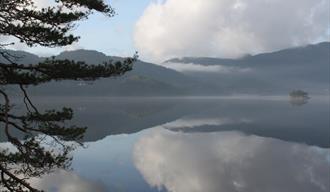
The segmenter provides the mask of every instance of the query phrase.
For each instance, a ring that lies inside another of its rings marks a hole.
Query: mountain
[[[9,56],[13,56],[15,57],[10,59],[14,62],[17,62],[23,64],[32,64],[40,62],[42,59],[42,58],[36,55],[23,51],[5,50],[4,49],[4,53]],[[4,63],[7,64],[10,62],[4,58],[4,57],[0,55],[0,63]]]
[[[218,64],[225,65],[244,65],[249,64],[256,65],[260,64],[264,62],[271,63],[275,63],[292,61],[296,62],[298,61],[302,62],[318,60],[321,61],[325,61],[329,60],[330,42],[321,42],[321,43],[298,47],[291,48],[277,51],[268,53],[264,53],[255,55],[254,56],[250,55],[237,59],[209,58],[211,57],[191,57],[175,58],[167,60],[163,63],[172,63],[170,62],[179,63],[192,63],[204,65],[220,65]]]
[[[159,96],[182,95],[189,94],[189,90],[199,85],[199,83],[183,74],[171,69],[166,68],[161,66],[145,62],[139,60],[133,64],[133,70],[128,72],[122,76],[110,78],[105,78],[91,82],[78,81],[71,81],[51,82],[37,86],[31,86],[29,90],[32,95],[74,95],[97,96]],[[65,51],[56,56],[55,59],[66,59],[78,61],[83,61],[89,64],[100,64],[104,62],[123,60],[124,58],[108,56],[100,52],[89,50],[76,50],[74,51]],[[14,51],[8,50],[9,53],[18,57],[20,59],[16,62],[26,64],[37,63],[45,59],[29,53],[21,51]],[[5,62],[4,57],[0,62]]]
[[[330,52],[330,42],[326,42],[317,44],[287,49],[269,53],[265,53],[236,59],[208,58],[198,58],[194,57],[176,58],[165,61],[161,66],[139,60],[133,65],[133,70],[119,77],[101,79],[93,82],[71,81],[52,82],[33,87],[29,90],[32,95],[73,95],[96,96],[171,96],[194,95],[212,95],[235,94],[263,94],[267,95],[280,94],[287,94],[293,90],[300,89],[306,91],[310,94],[329,94]],[[66,51],[61,53],[54,58],[59,59],[66,59],[78,61],[84,61],[89,64],[99,64],[108,61],[114,61],[121,60],[124,58],[108,56],[98,51],[82,50]],[[19,56],[19,63],[29,64],[36,63],[45,59],[29,53],[21,51],[13,51],[7,50],[10,54]],[[0,63],[6,61],[0,57]]]
[[[87,82],[82,84],[86,86],[81,86],[81,89],[85,89],[88,93],[92,90],[94,94],[100,95],[123,96],[159,96],[180,95],[187,94],[192,87],[196,87],[199,83],[193,79],[186,76],[185,75],[174,70],[150,63],[144,62],[139,60],[133,64],[133,70],[120,77],[106,79],[102,79],[92,83],[94,85],[89,87]],[[67,59],[79,61],[84,61],[89,64],[95,64],[102,63],[106,61],[113,61],[122,60],[124,58],[107,56],[104,54],[96,51],[86,50],[76,50],[74,51],[70,51],[64,52],[55,57],[57,59]],[[72,82],[64,82],[65,86],[69,87]]]
[[[330,42],[324,42],[318,44],[292,48],[269,53],[265,53],[236,59],[206,58],[184,57],[186,58],[176,58],[165,61],[163,65],[175,66],[173,68],[180,66],[181,69],[187,67],[187,69],[198,66],[204,69],[199,71],[181,70],[185,75],[198,79],[207,83],[217,82],[217,89],[227,92],[242,93],[262,93],[266,94],[279,93],[287,93],[294,89],[301,89],[309,91],[316,94],[329,93],[330,53]],[[207,73],[207,68],[217,70],[218,72],[212,71]]]

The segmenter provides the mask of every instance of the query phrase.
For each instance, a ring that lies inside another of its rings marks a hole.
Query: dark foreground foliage
[[[86,128],[71,125],[67,122],[73,118],[73,112],[69,107],[58,110],[39,111],[30,98],[27,91],[28,86],[60,80],[92,80],[121,75],[132,69],[132,63],[138,58],[135,56],[122,61],[97,64],[89,64],[67,60],[57,60],[51,58],[39,63],[32,63],[28,65],[20,64],[20,57],[6,52],[6,47],[16,42],[0,43],[0,57],[7,62],[0,62],[0,93],[2,97],[0,105],[0,133],[5,135],[11,147],[7,148],[0,147],[0,190],[20,192],[27,191],[41,191],[32,186],[29,182],[29,178],[39,177],[58,169],[68,169],[71,161],[70,152],[80,145]],[[37,8],[33,0],[0,0],[0,36],[10,37],[29,46],[38,45],[48,47],[66,46],[78,41],[79,37],[69,33],[75,26],[76,21],[87,19],[89,15],[95,12],[101,13],[108,17],[112,17],[115,13],[113,9],[101,0],[54,0],[55,5],[44,8]],[[12,99],[7,90],[8,86],[17,86],[21,93],[21,99],[24,109],[19,112],[15,109],[16,103],[12,103]],[[22,133],[25,138],[18,138],[13,135],[14,130]]]

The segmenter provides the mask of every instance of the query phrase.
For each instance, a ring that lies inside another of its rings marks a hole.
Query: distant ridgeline
[[[292,48],[270,53],[266,53],[253,56],[248,56],[238,59],[200,58],[193,57],[168,60],[164,62],[162,66],[141,61],[136,62],[133,67],[133,70],[121,77],[107,79],[103,79],[93,82],[76,82],[71,81],[57,82],[53,82],[30,88],[31,95],[69,95],[100,96],[172,96],[195,95],[217,95],[240,94],[262,94],[266,95],[281,94],[288,95],[292,90],[299,89],[304,90],[311,94],[329,94],[330,48],[330,42],[325,42],[314,45],[310,45],[303,47]],[[66,59],[80,61],[84,61],[89,64],[99,64],[111,60],[120,60],[123,58],[117,57],[112,57],[96,51],[86,50],[77,50],[64,52],[54,57],[57,59]],[[10,51],[14,55],[21,56],[19,63],[29,64],[39,62],[45,58],[21,51]],[[181,70],[174,70],[173,66],[180,66]],[[197,70],[184,70],[184,67],[191,68]],[[0,62],[5,62],[3,58],[0,57]]]

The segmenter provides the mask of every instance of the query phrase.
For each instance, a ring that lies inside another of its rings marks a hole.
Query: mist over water
[[[0,127],[0,191],[93,192],[125,191],[140,192],[330,192],[330,28],[329,24],[330,0],[146,0],[139,1],[67,0],[14,0],[0,3],[0,87]],[[110,22],[93,14],[98,14],[111,18]],[[84,24],[80,20],[91,20]],[[76,28],[78,21],[81,29]]]

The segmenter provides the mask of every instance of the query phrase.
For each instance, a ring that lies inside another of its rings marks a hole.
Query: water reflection
[[[289,191],[329,191],[329,180],[330,158],[329,151],[330,143],[329,116],[330,112],[328,99],[324,102],[319,102],[313,98],[308,104],[300,107],[294,107],[284,100],[196,99],[133,99],[77,98],[52,100],[49,104],[49,99],[39,100],[40,111],[61,106],[73,107],[76,116],[70,122],[77,125],[81,125],[89,127],[83,135],[86,148],[79,148],[66,153],[68,168],[72,168],[73,172],[64,171],[61,167],[53,167],[54,174],[47,173],[40,179],[26,180],[32,182],[33,186],[50,192],[54,191],[132,191],[136,192],[173,191]],[[48,137],[32,134],[26,138],[22,135],[17,134],[14,129],[10,132],[21,142],[34,138],[44,139],[41,146],[49,145],[50,149],[56,149]],[[15,152],[13,145],[1,143],[0,149],[8,149]],[[70,144],[69,140],[73,140],[63,134],[54,138],[62,138],[65,144]],[[2,141],[8,141],[4,134],[0,134]],[[1,163],[6,164],[5,160],[1,158]],[[56,134],[66,133],[61,131]]]
[[[41,179],[32,179],[31,182],[37,188],[42,189],[48,192],[92,192],[90,191],[97,192],[103,192],[107,191],[103,184],[99,182],[95,181],[91,181],[81,177],[71,172],[68,172],[64,170],[59,170],[51,174],[47,175]]]
[[[11,139],[9,143],[2,143],[0,146],[0,173],[1,171],[0,188],[1,191],[32,191],[37,192],[43,189],[43,185],[36,184],[33,181],[39,178],[44,177],[59,169],[69,169],[71,165],[71,152],[79,145],[74,142],[65,142],[57,138],[44,135],[39,135],[31,137],[24,140]]]
[[[16,110],[16,105],[11,103],[8,95],[2,91],[3,99],[0,104],[0,134],[5,136],[7,143],[4,145],[0,145],[0,190],[4,192],[9,191],[30,191],[37,192],[42,191],[29,181],[34,178],[39,178],[49,174],[58,169],[69,169],[72,161],[70,154],[76,147],[80,145],[86,129],[85,127],[69,126],[67,122],[73,118],[73,111],[69,108],[62,108],[62,110],[50,110],[40,111],[31,101],[22,87],[22,89],[25,94],[23,101],[24,110]]]
[[[189,128],[193,128],[203,126],[219,126],[230,125],[247,124],[252,122],[252,120],[243,118],[238,119],[226,118],[202,118],[194,117],[196,118],[188,117],[183,117],[185,118],[178,119],[174,121],[167,123],[163,125],[162,126],[168,129],[175,130],[180,130]]]
[[[160,128],[156,128],[139,139],[134,148],[134,163],[143,176],[150,185],[160,189],[164,188],[170,191],[190,192],[197,191],[219,192],[220,191],[232,192],[241,191],[279,191],[283,192],[300,191],[322,191],[326,192],[330,190],[329,183],[330,178],[329,175],[330,164],[329,159],[329,150],[305,145],[287,142],[275,139],[253,136],[249,136],[236,132],[202,133],[190,133],[174,132]]]
[[[304,105],[308,103],[309,99],[307,96],[307,98],[303,97],[297,97],[299,98],[292,97],[294,98],[290,98],[289,103],[290,101],[291,105],[296,106],[300,106]]]
[[[186,132],[213,132],[234,130],[238,130],[248,134],[258,135],[264,137],[271,137],[289,141],[305,143],[322,147],[330,147],[329,98],[321,99],[314,97],[310,100],[308,104],[300,107],[294,107],[288,103],[288,98],[284,96],[284,100],[276,99],[271,100],[263,99],[185,99],[131,98],[132,99],[123,98],[38,98],[39,105],[46,109],[61,106],[68,106],[75,110],[75,117],[72,121],[73,124],[90,127],[84,135],[84,141],[95,141],[100,140],[109,135],[126,134],[132,134],[151,127],[171,122],[178,123],[185,123],[185,121],[195,121],[196,125],[188,129],[186,127],[172,128],[172,130],[178,130]],[[199,120],[208,121],[208,123],[200,126],[197,126]],[[52,103],[47,102],[52,99]]]

